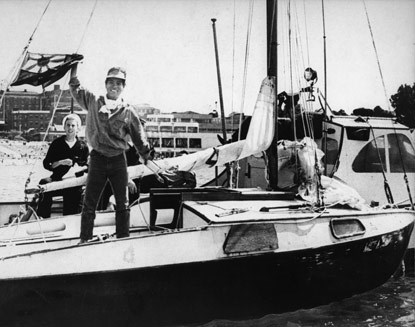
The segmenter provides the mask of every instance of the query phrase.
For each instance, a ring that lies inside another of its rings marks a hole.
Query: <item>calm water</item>
[[[415,326],[415,280],[413,267],[408,267],[411,271],[405,276],[392,278],[385,284],[372,291],[333,303],[311,309],[275,315],[270,314],[259,319],[246,320],[242,321],[215,320],[208,323],[192,325],[190,326],[217,327],[228,327],[257,326],[261,327],[276,326],[292,327],[327,326],[338,326],[342,327],[351,326],[383,327],[396,326],[410,327]],[[30,171],[35,171],[31,178],[33,184],[42,177],[49,176],[48,172],[43,170],[40,161],[34,165],[2,165],[0,171],[0,200],[6,201],[20,200],[24,199],[24,186]],[[12,326],[25,326],[15,320]],[[199,181],[207,178],[199,175]],[[137,327],[142,325],[137,322]]]

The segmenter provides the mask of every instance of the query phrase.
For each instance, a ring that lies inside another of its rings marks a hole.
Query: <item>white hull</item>
[[[311,248],[321,248],[347,242],[353,243],[358,240],[367,240],[400,231],[412,223],[414,219],[414,213],[405,210],[361,211],[330,209],[322,213],[307,212],[300,208],[294,211],[283,207],[302,204],[294,201],[251,200],[243,202],[232,200],[222,201],[185,201],[182,205],[183,215],[182,222],[183,226],[178,230],[149,231],[145,223],[150,221],[148,202],[132,208],[131,237],[124,239],[106,238],[79,246],[80,215],[76,215],[23,223],[18,225],[1,227],[0,234],[1,279],[18,279],[71,274],[78,274],[135,269],[221,260],[237,255],[255,255],[264,251],[250,250],[245,254],[224,253],[224,244],[232,226],[262,224],[273,225],[278,239],[278,247],[270,252],[277,254],[304,251]],[[338,238],[330,230],[330,224],[344,219],[359,220],[365,231],[348,237]],[[114,234],[114,212],[102,212],[97,215],[94,231],[96,235]],[[171,218],[171,209],[161,209],[156,224],[161,224],[163,219]],[[367,251],[376,250],[389,244],[390,239],[384,238],[384,245],[377,245],[372,249],[369,242]],[[283,206],[282,208],[265,212],[259,209],[267,207]],[[235,208],[243,209],[243,212],[231,214]],[[142,211],[146,216],[143,220]],[[393,218],[394,224],[389,224]]]

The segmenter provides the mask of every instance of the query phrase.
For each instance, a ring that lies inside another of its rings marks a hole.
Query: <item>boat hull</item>
[[[283,312],[320,305],[372,289],[383,283],[392,275],[399,265],[407,247],[410,234],[413,228],[413,222],[400,230],[351,242],[343,242],[322,247],[284,252],[270,251],[253,255],[242,255],[199,262],[192,262],[114,271],[100,271],[83,274],[75,274],[4,280],[0,282],[1,302],[0,312],[3,320],[27,319],[27,325],[38,325],[43,321],[64,321],[81,324],[138,322],[142,325],[160,325],[176,323],[200,322],[222,318],[244,318],[261,316],[265,314]]]

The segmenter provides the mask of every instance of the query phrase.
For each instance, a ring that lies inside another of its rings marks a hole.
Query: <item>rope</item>
[[[379,58],[376,46],[374,39],[373,33],[369,17],[365,1],[363,0],[362,0],[364,7],[369,29],[371,36],[372,42],[374,49],[376,57],[378,67],[381,79],[384,92],[389,112],[390,110],[391,112],[390,103],[388,99],[387,92],[381,67]],[[413,202],[411,193],[409,183],[404,164],[402,154],[401,148],[399,144],[399,141],[395,127],[393,125],[394,132],[396,139],[399,154],[402,168],[403,170],[404,176],[404,180],[406,184],[407,190],[409,197],[411,205],[412,210],[414,210],[414,204]]]
[[[386,176],[384,166],[376,140],[374,133],[373,128],[370,124],[368,120],[368,118],[366,122],[367,122],[370,128],[375,146],[377,151],[377,153],[380,165],[381,165],[381,169],[384,180],[384,188],[386,197],[389,204],[391,204],[394,202],[391,190],[388,182]]]
[[[241,103],[239,120],[238,137],[238,142],[241,138],[242,120],[242,116],[244,111],[244,107],[245,97],[247,74],[249,58],[250,43],[252,26],[253,9],[253,5],[254,1],[250,0],[249,6],[248,19],[247,33],[246,38],[245,57],[244,66],[243,81],[241,97]],[[236,181],[235,186],[238,187],[239,173],[239,164],[236,168],[235,181]],[[229,181],[231,186],[232,181]]]
[[[10,73],[9,74],[8,82],[4,92],[3,93],[0,98],[0,107],[1,107],[3,99],[9,87],[12,82],[12,80],[16,74],[16,72],[21,65],[21,64],[25,57],[29,47],[38,28],[50,4],[52,0],[49,0],[39,20],[28,41],[21,54],[17,60]]]
[[[54,106],[52,114],[47,128],[44,135],[42,142],[45,143],[45,141],[50,129],[53,124],[54,117],[59,104],[63,93],[63,89],[61,89],[57,100]],[[76,53],[77,53],[83,42],[87,30],[91,20],[97,4],[97,0],[96,0],[92,9],[88,20],[85,27],[82,35],[81,40],[76,51]],[[37,161],[35,161],[32,165],[30,172],[25,184],[25,191],[26,191],[28,186],[30,183],[31,179],[31,175],[33,175],[35,166]],[[67,75],[65,79],[64,85],[66,85],[68,80],[69,75]],[[25,201],[27,204],[28,200],[27,193],[25,192]],[[49,6],[49,3],[53,0],[50,0],[47,7]],[[34,33],[34,31],[30,39],[30,41],[32,37]],[[25,49],[27,49],[28,45],[27,45]],[[47,8],[46,8],[44,12],[45,13]],[[38,25],[36,28],[37,29]]]
[[[369,18],[368,12],[366,7],[365,0],[362,0],[363,4],[364,4],[365,12],[368,24],[369,29],[371,36],[372,42],[374,49],[376,57],[378,67],[382,83],[386,100],[387,106],[388,106],[388,110],[391,111],[390,104],[388,99],[387,92],[381,67],[377,50],[375,43],[371,25]]]
[[[96,7],[97,3],[98,0],[96,0],[92,9],[89,17],[85,28],[78,47],[76,51],[77,54],[82,44],[91,20]]]
[[[415,210],[415,209],[412,197],[409,183],[402,154],[402,152],[398,136],[395,126],[393,124],[394,133],[398,149],[400,160],[400,161],[404,176],[404,180],[406,185],[407,190],[412,211],[413,210]]]
[[[234,0],[234,4],[233,23],[233,43],[232,62],[232,84],[231,89],[232,87],[231,98],[231,111],[233,114],[234,108],[234,87],[235,59],[235,49],[236,21],[236,0]],[[234,126],[234,119],[232,119],[232,130]]]
[[[310,67],[309,49],[309,40],[308,36],[307,19],[306,6],[305,2],[307,1],[303,0],[303,4],[304,18],[305,29],[306,37],[307,57],[307,66]]]
[[[239,125],[238,140],[242,139],[241,138],[241,137],[242,115],[244,111],[245,92],[246,88],[247,71],[249,56],[250,42],[252,25],[253,7],[253,0],[250,0],[249,6],[248,21],[247,33],[246,40],[245,55],[244,68],[243,81],[241,99],[241,105],[239,121]]]

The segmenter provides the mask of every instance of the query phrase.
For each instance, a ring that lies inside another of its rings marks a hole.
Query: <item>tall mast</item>
[[[327,92],[327,76],[326,55],[326,34],[325,23],[324,4],[324,0],[322,0],[322,9],[323,31],[323,35],[324,57],[324,118],[326,122],[327,120],[327,101],[328,97]],[[328,148],[326,147],[328,146],[327,141],[327,131],[324,131],[324,140],[325,138],[323,153],[327,153]],[[324,173],[327,177],[327,156],[324,156]]]
[[[224,110],[223,97],[221,80],[220,69],[219,60],[218,49],[215,24],[216,20],[217,19],[213,18],[210,20],[212,21],[212,25],[214,41],[215,53],[217,72],[218,85],[219,95],[220,106],[221,116],[222,129],[223,139],[226,144],[227,141],[226,129],[225,120],[225,114]],[[228,181],[228,186],[232,188],[232,179],[231,172],[229,164],[226,164],[226,169]]]
[[[325,100],[324,109],[324,115],[326,118],[327,114],[327,101],[328,97],[327,92],[327,74],[326,55],[326,36],[325,21],[324,4],[324,0],[322,0],[322,10],[323,30],[323,38],[324,58],[324,96]]]
[[[277,8],[277,0],[267,0],[266,6],[267,14],[267,72],[269,77],[274,77],[276,92],[277,94],[277,48],[278,44],[277,33],[277,17],[278,13]],[[274,110],[275,122],[274,120],[275,131],[272,143],[267,151],[268,160],[268,164],[269,186],[271,190],[278,190],[278,154],[277,150],[278,132],[278,116],[277,99],[275,99]]]
[[[221,116],[222,128],[223,138],[226,143],[227,140],[226,130],[225,119],[225,114],[224,110],[223,97],[221,79],[220,70],[219,59],[217,41],[215,24],[216,20],[217,19],[213,18],[211,19],[212,23],[214,41],[215,53],[217,72],[218,85],[219,95],[220,106]]]

